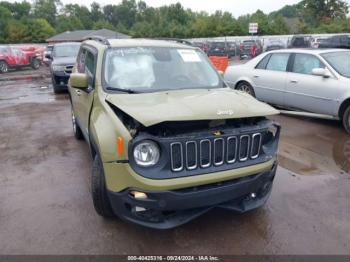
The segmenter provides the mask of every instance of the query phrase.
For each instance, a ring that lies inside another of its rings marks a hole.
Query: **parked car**
[[[326,41],[328,40],[325,38],[320,38],[316,37],[318,38],[313,38],[311,43],[311,47],[314,48],[319,48],[321,44],[322,44]]]
[[[67,90],[67,84],[78,54],[81,43],[73,42],[63,43],[55,44],[51,53],[45,56],[51,61],[50,69],[54,93],[60,93]]]
[[[208,52],[208,56],[228,56],[227,51],[226,43],[224,42],[211,42],[209,48]]]
[[[50,45],[52,44],[48,45],[47,45],[44,52],[44,63],[49,66],[51,62],[51,59],[48,58],[49,56],[50,58],[53,50],[54,45]]]
[[[244,40],[240,45],[240,59],[249,58],[253,58],[259,55],[263,52],[263,46],[260,40]]]
[[[281,41],[279,40],[270,40],[267,45],[266,47],[266,51],[271,51],[276,50],[283,49],[285,48],[285,44]]]
[[[85,41],[81,46],[75,67],[69,81],[69,90],[72,106],[72,119],[74,135],[78,139],[85,138],[89,146],[93,160],[92,175],[92,198],[97,213],[104,217],[112,217],[116,215],[125,220],[152,228],[171,228],[187,222],[215,207],[244,212],[261,206],[269,197],[276,169],[276,156],[280,127],[264,116],[279,113],[267,104],[259,102],[249,95],[228,88],[217,71],[213,67],[204,53],[195,47],[173,42],[156,40],[122,39],[105,40],[99,39]]]
[[[209,49],[209,44],[205,42],[193,42],[193,46],[200,48],[203,52],[207,54]]]
[[[243,65],[230,67],[226,70],[225,79],[232,88],[244,91],[248,93],[262,101],[288,109],[309,112],[342,120],[345,130],[350,133],[350,51],[333,49],[328,50],[314,49],[289,49],[269,52],[258,57]]]
[[[23,67],[31,67],[36,70],[37,69],[39,69],[41,62],[41,56],[40,52],[35,49],[36,48],[24,50],[18,47],[6,46],[0,46],[0,73],[4,73],[8,72],[9,69],[19,69]]]
[[[319,48],[337,48],[350,49],[350,35],[337,35],[326,39],[321,44],[320,42]]]
[[[293,36],[289,43],[288,47],[291,48],[310,48],[312,45],[313,37],[308,35],[296,35],[298,36]]]

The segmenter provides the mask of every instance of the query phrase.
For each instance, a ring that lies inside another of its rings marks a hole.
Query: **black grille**
[[[233,164],[237,162],[242,162],[258,158],[261,150],[262,140],[262,136],[259,132],[254,134],[250,134],[211,139],[193,140],[185,142],[176,142],[170,144],[170,149],[171,167],[172,171],[177,172],[184,170],[182,169],[193,170],[199,168],[205,169],[211,166],[220,166],[224,164]]]
[[[64,72],[69,75],[71,74],[74,66],[72,65],[70,66],[66,66]]]

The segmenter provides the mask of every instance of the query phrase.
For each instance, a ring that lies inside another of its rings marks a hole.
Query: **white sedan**
[[[226,81],[232,88],[244,91],[250,94],[260,100],[283,108],[314,113],[309,115],[330,117],[334,119],[342,120],[344,127],[349,134],[350,132],[350,51],[338,49],[287,49],[275,51],[267,52],[251,60],[245,64],[236,66],[230,66],[226,71],[224,77]]]

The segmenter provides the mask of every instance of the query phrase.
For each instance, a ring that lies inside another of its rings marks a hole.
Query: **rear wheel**
[[[342,120],[343,124],[344,127],[348,134],[349,133],[350,135],[350,106],[348,106],[344,113],[343,118]]]
[[[236,89],[247,93],[254,97],[255,97],[255,93],[253,88],[249,83],[245,82],[240,82],[237,87]]]
[[[36,58],[34,58],[31,63],[31,67],[36,70],[39,69],[40,65],[40,60]]]
[[[0,73],[4,73],[8,72],[8,64],[4,61],[0,61]]]
[[[106,186],[105,181],[105,177],[102,162],[98,154],[96,154],[93,163],[92,176],[91,183],[92,195],[94,207],[96,211],[99,215],[103,217],[108,218],[114,217],[109,198],[108,198]]]

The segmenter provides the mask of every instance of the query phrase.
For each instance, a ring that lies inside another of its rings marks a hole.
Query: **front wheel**
[[[0,73],[4,73],[8,72],[8,64],[4,61],[0,61]]]
[[[249,83],[245,82],[240,82],[242,83],[239,83],[236,89],[247,93],[252,96],[255,97],[255,93],[253,88]]]
[[[350,106],[347,106],[349,107],[345,110],[342,121],[343,123],[344,128],[346,131],[346,132],[350,134]]]
[[[31,67],[35,70],[39,69],[40,65],[40,60],[36,58],[34,58],[31,63]]]
[[[113,211],[111,207],[110,201],[108,197],[106,185],[104,172],[102,162],[97,153],[96,155],[93,162],[92,175],[91,183],[92,195],[94,207],[96,211],[99,215],[103,217],[108,218],[114,217]]]

